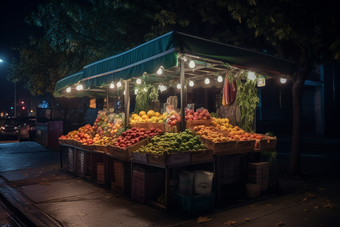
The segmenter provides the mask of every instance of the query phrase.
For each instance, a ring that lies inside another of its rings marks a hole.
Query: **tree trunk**
[[[291,145],[290,158],[289,171],[290,175],[300,175],[300,164],[301,142],[301,137],[302,127],[301,122],[302,116],[301,95],[305,80],[311,71],[311,65],[309,61],[305,61],[303,68],[297,75],[296,79],[294,82],[292,90],[293,102],[293,115],[292,138]]]

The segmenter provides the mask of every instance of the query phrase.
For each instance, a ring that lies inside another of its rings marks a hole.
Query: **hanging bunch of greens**
[[[158,92],[158,88],[157,88],[153,85],[151,85],[150,92],[149,96],[150,100],[154,101],[158,100],[158,96],[159,96]]]
[[[258,93],[256,86],[255,88],[256,82],[256,80],[252,81],[247,78],[247,73],[245,72],[238,76],[236,80],[237,84],[237,94],[236,101],[240,108],[241,114],[241,116],[240,127],[246,131],[250,132],[253,131],[252,128],[257,105],[259,103],[259,99],[257,95]]]
[[[141,111],[145,111],[149,110],[150,106],[150,93],[152,86],[150,85],[139,85],[141,86],[137,86],[133,89],[138,89],[138,91],[136,97],[136,101],[134,113],[138,113]]]

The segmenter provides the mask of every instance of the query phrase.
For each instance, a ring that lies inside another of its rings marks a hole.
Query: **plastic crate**
[[[186,196],[177,192],[175,192],[175,196],[177,199],[178,204],[179,208],[190,213],[194,213],[209,210],[214,208],[214,203],[215,193],[211,193],[207,195],[193,196]]]

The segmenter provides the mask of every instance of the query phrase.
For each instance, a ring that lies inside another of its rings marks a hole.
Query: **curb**
[[[7,185],[4,179],[0,175],[0,200],[3,201],[5,205],[9,208],[19,217],[20,221],[24,222],[27,226],[42,227],[62,227],[62,225],[57,221],[50,217],[45,213],[40,210],[34,206],[32,202],[30,201],[23,195],[18,191]]]

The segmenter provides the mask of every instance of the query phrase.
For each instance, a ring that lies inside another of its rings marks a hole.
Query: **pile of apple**
[[[185,120],[188,121],[205,120],[207,120],[211,118],[210,114],[209,113],[206,109],[197,109],[197,111],[195,112],[192,110],[186,109],[185,112]]]
[[[114,145],[114,146],[119,147],[125,149],[139,142],[140,141],[149,137],[153,137],[155,136],[163,133],[163,131],[159,129],[152,128],[148,131],[144,131],[146,130],[143,128],[138,128],[134,127],[122,133],[121,136],[118,137]]]

